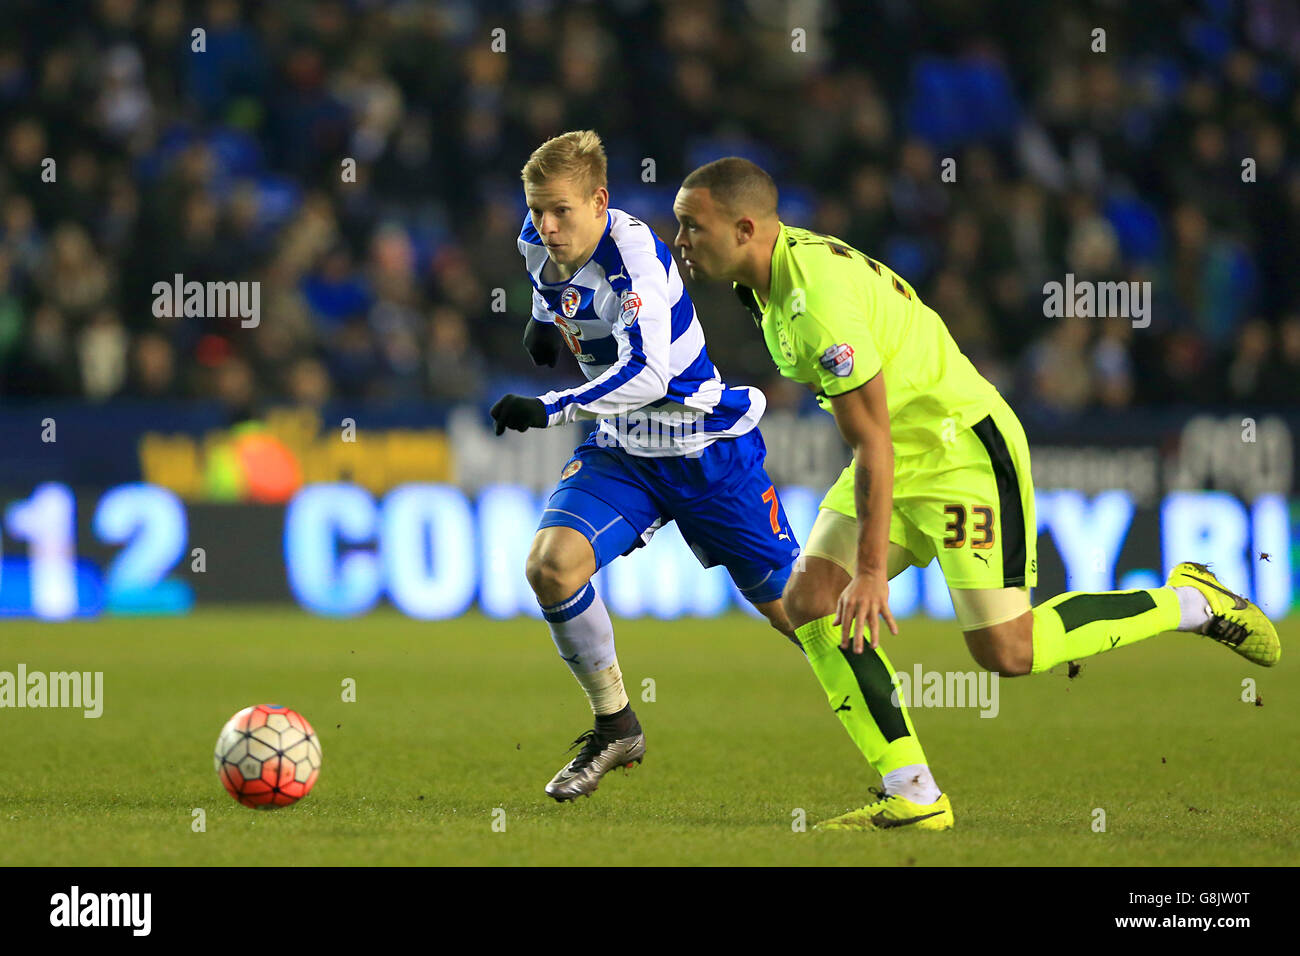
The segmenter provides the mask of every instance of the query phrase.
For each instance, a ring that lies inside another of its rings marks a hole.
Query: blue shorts
[[[716,440],[696,457],[647,458],[630,455],[617,446],[600,446],[594,433],[577,447],[543,513],[539,528],[566,526],[583,533],[592,544],[598,568],[649,542],[656,529],[676,520],[681,535],[704,567],[724,565],[738,588],[751,603],[759,604],[780,598],[799,548],[773,484],[763,467],[767,448],[756,428],[738,438]]]

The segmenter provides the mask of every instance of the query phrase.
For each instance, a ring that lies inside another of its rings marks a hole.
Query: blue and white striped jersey
[[[697,453],[719,438],[739,437],[754,428],[766,407],[765,395],[755,387],[727,387],[707,354],[703,331],[669,248],[647,225],[620,210],[610,208],[605,232],[590,259],[569,280],[547,284],[541,274],[549,256],[527,214],[518,241],[533,288],[532,318],[558,326],[588,381],[581,387],[539,395],[547,408],[548,426],[584,419],[600,418],[599,432],[631,454],[643,457],[668,457]]]

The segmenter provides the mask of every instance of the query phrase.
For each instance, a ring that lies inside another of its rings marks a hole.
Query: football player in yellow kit
[[[978,664],[1005,677],[1039,672],[1172,630],[1204,633],[1258,664],[1271,667],[1281,657],[1276,628],[1255,605],[1224,587],[1202,564],[1179,563],[1165,587],[1100,593],[1067,592],[1033,608],[1028,590],[1036,584],[1036,527],[1028,445],[1022,427],[1006,401],[959,350],[941,318],[890,268],[836,238],[782,223],[777,215],[777,188],[766,172],[748,160],[729,156],[701,167],[686,177],[673,205],[680,228],[674,241],[693,277],[729,280],[756,323],[781,374],[813,389],[853,452],[853,459],[825,496],[800,561],[784,592],[784,606],[831,705],[863,755],[884,780],[874,802],[819,825],[826,829],[951,828],[954,820],[948,796],[936,784],[901,695],[894,697],[893,668],[879,643],[878,618],[898,634],[888,603],[888,580],[910,565],[924,566],[937,556],[969,648]]]

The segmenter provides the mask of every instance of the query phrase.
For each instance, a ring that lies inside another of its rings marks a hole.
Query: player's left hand
[[[888,606],[888,580],[881,572],[858,573],[840,595],[833,625],[842,627],[841,649],[847,649],[852,641],[853,652],[859,654],[864,651],[864,637],[870,633],[870,645],[873,649],[879,647],[878,614],[887,623],[892,634],[897,636],[899,630]]]
[[[548,418],[544,404],[540,399],[508,394],[498,400],[489,411],[496,424],[495,434],[499,436],[508,428],[522,432],[531,427],[541,428],[546,427]]]

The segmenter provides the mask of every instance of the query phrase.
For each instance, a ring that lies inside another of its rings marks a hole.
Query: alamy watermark
[[[57,893],[51,896],[50,925],[56,927],[116,927],[131,928],[133,936],[148,936],[151,931],[151,912],[152,894],[147,892],[97,893],[81,891],[79,886],[73,885],[68,893]]]
[[[1067,273],[1064,283],[1051,280],[1043,285],[1044,315],[1049,318],[1074,317],[1130,318],[1133,328],[1147,328],[1151,321],[1150,315],[1152,296],[1150,281],[1123,281],[1097,282],[1089,280],[1076,280],[1073,273]]]
[[[910,675],[907,671],[894,672],[891,679],[895,689],[891,695],[891,703],[896,707],[900,706],[900,695],[909,709],[928,708],[965,707],[980,708],[980,718],[995,718],[999,711],[999,674],[995,672],[924,671],[918,662]]]
[[[706,416],[699,412],[678,410],[668,411],[652,411],[642,408],[602,419],[593,439],[599,447],[615,447],[647,449],[687,449],[681,457],[701,457],[708,442],[704,424]]]
[[[154,283],[152,290],[154,297],[152,312],[156,318],[239,318],[242,328],[256,328],[260,323],[260,283],[256,281],[199,282],[195,281],[186,282],[182,274],[176,273],[171,282],[161,281]]]
[[[103,672],[28,672],[26,665],[20,662],[16,673],[0,670],[0,708],[64,708],[83,709],[83,717],[90,719],[99,718],[103,711]]]

